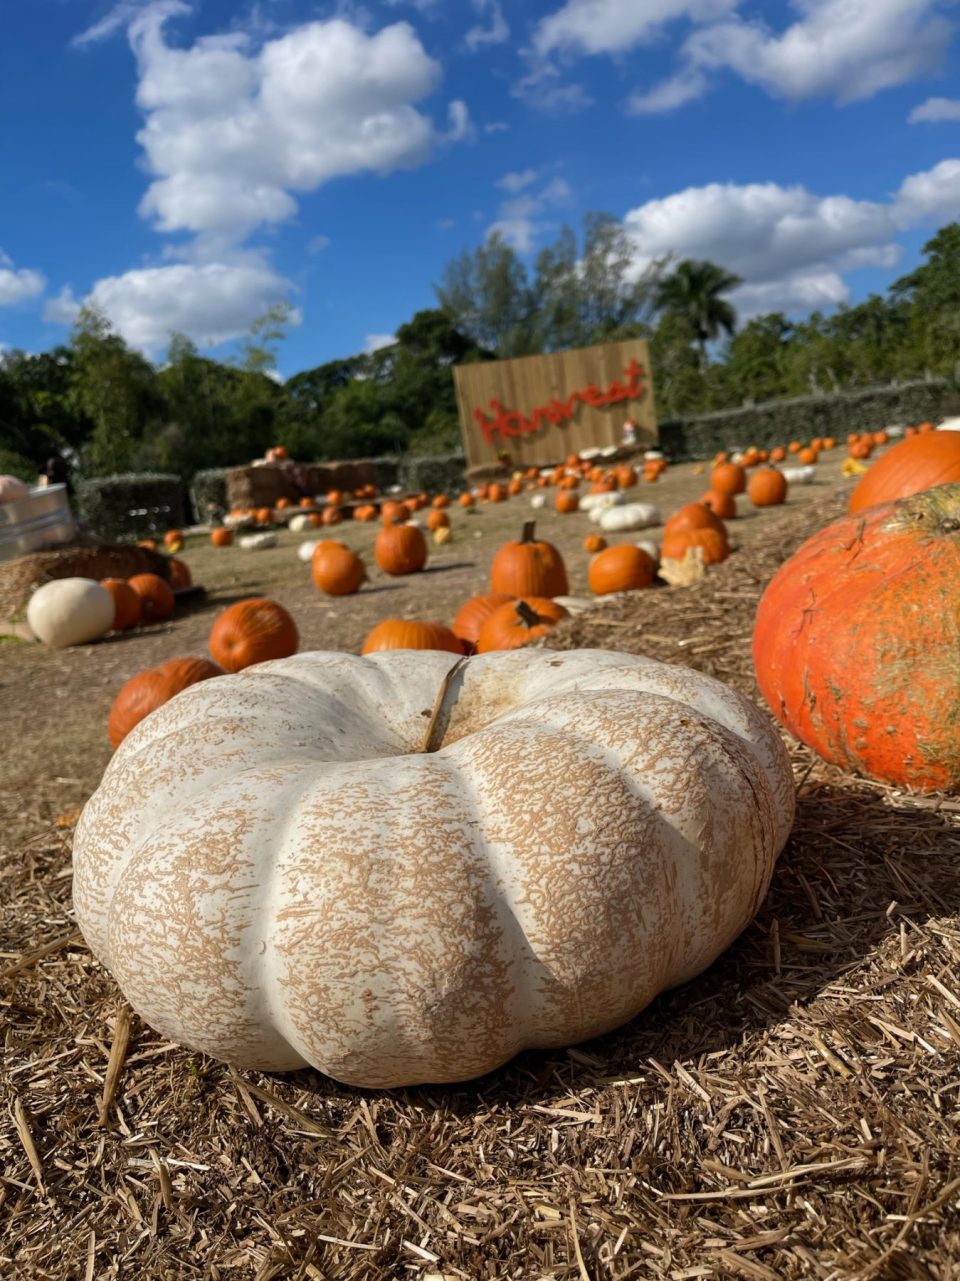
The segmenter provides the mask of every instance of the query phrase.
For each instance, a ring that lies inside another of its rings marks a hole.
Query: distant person
[[[637,435],[638,425],[635,419],[631,415],[623,425],[621,437],[621,442],[623,446],[631,446],[637,444]]]
[[[69,468],[65,460],[60,456],[52,456],[47,459],[38,479],[38,486],[43,487],[58,484],[65,484],[69,493],[72,489]]]
[[[223,525],[225,513],[225,509],[215,501],[208,501],[206,507],[209,525],[212,527],[219,527]]]

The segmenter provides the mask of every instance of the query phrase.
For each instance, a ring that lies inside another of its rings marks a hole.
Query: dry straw
[[[69,829],[56,827],[52,783],[6,830],[22,833],[0,861],[0,1103],[0,1275],[13,1281],[76,1278],[357,1281],[361,1278],[556,1281],[728,1278],[892,1281],[954,1281],[960,1270],[960,843],[956,801],[920,800],[842,774],[792,746],[800,794],[796,828],[756,922],[707,974],[662,998],[622,1031],[568,1051],[529,1053],[472,1085],[379,1092],[349,1089],[309,1071],[278,1078],[238,1071],[167,1044],[133,1017],[126,1042],[116,988],[73,934],[69,911]],[[689,664],[754,694],[748,643],[761,584],[808,529],[840,509],[828,500],[801,519],[787,510],[749,560],[733,557],[699,584],[616,598],[553,632],[552,645],[609,645]]]

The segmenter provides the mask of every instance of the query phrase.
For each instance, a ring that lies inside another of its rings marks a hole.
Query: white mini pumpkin
[[[601,511],[598,522],[603,532],[626,532],[645,528],[662,524],[662,518],[659,510],[655,505],[647,503],[629,503],[622,506]]]
[[[83,936],[137,1010],[160,1034],[236,1064],[280,1071],[311,1065],[342,1081],[371,1088],[466,1079],[491,1070],[524,1048],[568,1045],[596,1036],[634,1017],[656,994],[699,973],[742,931],[760,905],[792,823],[794,799],[790,760],[769,718],[741,695],[690,669],[602,650],[558,652],[523,649],[462,660],[440,651],[388,651],[361,658],[341,653],[305,653],[191,687],[143,720],[124,740],[79,820],[74,849],[74,905]],[[431,709],[439,708],[440,750],[420,751]]]
[[[545,508],[547,501],[547,497],[543,492],[533,494],[529,500],[531,508],[536,509],[541,509]]]
[[[314,525],[310,515],[305,513],[301,513],[293,516],[289,521],[288,528],[293,532],[302,532]]]
[[[40,641],[54,648],[62,648],[99,639],[112,628],[115,615],[115,603],[110,593],[95,580],[81,577],[68,577],[49,581],[36,589],[30,598],[27,608],[27,620],[31,630]]]
[[[309,564],[312,560],[313,551],[320,540],[313,539],[302,542],[298,548],[297,554],[300,561]]]
[[[261,550],[276,547],[278,543],[278,535],[274,530],[240,536],[239,543],[240,548],[247,550]]]

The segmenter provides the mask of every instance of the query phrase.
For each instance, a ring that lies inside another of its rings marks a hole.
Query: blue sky
[[[960,216],[960,9],[955,0],[372,0],[309,4],[306,0],[18,0],[5,6],[0,68],[0,168],[5,180],[0,216],[0,346],[39,351],[65,339],[79,302],[97,301],[129,342],[159,361],[171,329],[183,330],[220,359],[269,303],[287,298],[295,312],[277,364],[284,375],[379,344],[418,309],[434,305],[433,286],[448,259],[497,228],[528,256],[593,209],[621,218],[635,243],[638,268],[665,251],[719,261],[746,281],[734,299],[742,316],[775,309],[797,315],[860,299],[910,269],[933,229]]]

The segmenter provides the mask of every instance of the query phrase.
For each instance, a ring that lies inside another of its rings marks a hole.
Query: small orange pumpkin
[[[113,630],[120,631],[128,630],[134,627],[140,622],[141,612],[141,598],[125,579],[112,577],[100,580],[100,585],[106,589],[113,598],[115,610]]]
[[[592,533],[587,535],[583,542],[582,546],[584,551],[590,554],[594,554],[603,551],[607,546],[607,541],[600,534]]]
[[[699,502],[705,506],[723,521],[733,519],[737,516],[736,500],[733,495],[729,493],[710,490],[700,497]]]
[[[788,490],[788,484],[782,472],[775,468],[765,467],[757,470],[750,477],[747,493],[754,506],[763,507],[783,504],[786,498]]]
[[[464,653],[463,645],[453,631],[440,624],[416,620],[386,619],[375,625],[368,635],[361,650],[362,655],[394,649],[439,650],[460,654]]]
[[[647,552],[631,544],[623,544],[606,548],[593,558],[588,568],[588,582],[591,591],[598,595],[616,592],[642,589],[652,585],[657,568]]]
[[[366,570],[362,559],[342,543],[334,540],[324,540],[317,543],[311,556],[311,572],[314,585],[325,594],[336,596],[354,594],[366,578]]]
[[[488,616],[497,608],[514,600],[513,596],[503,593],[479,593],[469,598],[460,608],[450,630],[470,647],[475,646],[481,629]]]
[[[200,681],[224,674],[222,668],[204,658],[187,657],[172,659],[138,674],[124,684],[115,698],[108,717],[107,732],[112,747],[116,749],[131,730],[150,713],[186,688]]]
[[[383,572],[395,576],[400,576],[416,572],[422,569],[427,562],[428,550],[426,541],[421,530],[416,525],[398,524],[388,524],[378,533],[374,545],[374,554],[378,565]]]
[[[579,507],[579,499],[577,493],[571,490],[560,490],[557,494],[555,501],[555,507],[558,512],[562,514],[568,514],[576,512]]]
[[[265,598],[251,598],[239,601],[225,609],[214,622],[209,641],[210,654],[228,672],[238,672],[253,664],[274,659],[289,657],[298,652],[299,634],[293,619],[286,609],[275,601]]]
[[[212,545],[220,547],[230,546],[233,542],[233,531],[225,527],[214,527],[210,533],[210,540]]]
[[[724,462],[719,464],[712,469],[710,480],[710,489],[715,493],[733,496],[745,492],[747,487],[747,474],[743,466],[732,462]]]
[[[562,619],[568,617],[568,611],[551,599],[529,596],[511,601],[494,609],[487,618],[481,627],[476,646],[477,653],[485,653],[497,650],[512,650],[528,644],[546,634]]]
[[[550,597],[569,594],[568,578],[562,556],[552,544],[535,538],[535,521],[528,521],[523,524],[520,540],[507,542],[498,550],[491,565],[490,590],[514,597]]]
[[[145,623],[162,621],[170,616],[174,608],[175,600],[172,588],[163,578],[151,573],[143,573],[131,577],[128,581],[129,586],[135,591],[140,599],[141,621]]]
[[[182,561],[171,556],[167,566],[170,583],[174,590],[181,590],[192,586],[192,576],[188,566]]]

